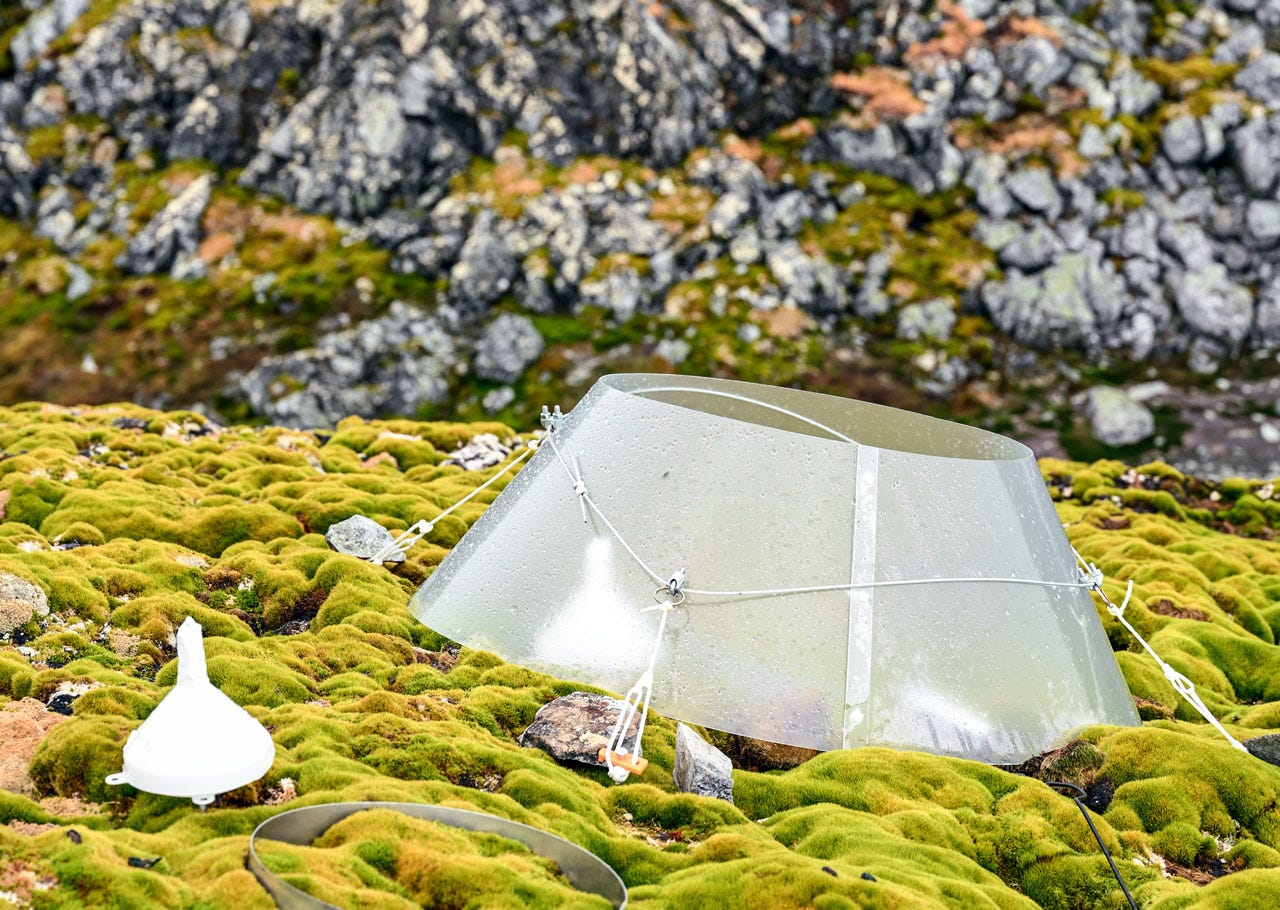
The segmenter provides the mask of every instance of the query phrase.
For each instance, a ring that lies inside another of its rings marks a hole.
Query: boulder
[[[527,367],[539,357],[544,347],[544,340],[529,318],[521,315],[505,313],[490,323],[478,340],[473,365],[475,374],[482,379],[502,383],[511,383],[518,379]]]
[[[1084,405],[1093,437],[1105,445],[1115,447],[1132,445],[1151,437],[1155,430],[1154,415],[1145,405],[1133,399],[1122,389],[1104,386],[1095,386],[1086,392]]]
[[[539,748],[561,761],[568,761],[603,767],[604,763],[599,758],[599,751],[608,746],[613,728],[619,719],[627,703],[606,695],[581,692],[573,692],[545,704],[538,710],[533,722],[517,739],[522,746]],[[633,742],[639,719],[634,719],[627,735],[627,743]]]

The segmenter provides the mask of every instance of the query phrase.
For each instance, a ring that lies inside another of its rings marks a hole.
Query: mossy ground
[[[648,774],[616,787],[599,771],[568,768],[514,740],[541,704],[578,687],[466,649],[454,664],[435,658],[447,642],[409,616],[407,598],[497,493],[493,489],[446,520],[393,571],[333,553],[320,536],[330,524],[359,512],[395,528],[434,514],[488,476],[439,465],[454,446],[481,431],[510,435],[502,426],[347,420],[330,436],[271,428],[210,428],[199,416],[122,406],[78,409],[29,404],[0,411],[0,570],[34,581],[49,594],[51,615],[0,643],[0,700],[47,697],[63,681],[98,683],[43,740],[30,768],[36,796],[0,793],[0,883],[32,907],[270,908],[273,904],[243,865],[249,832],[281,807],[348,799],[427,801],[481,809],[552,831],[597,853],[624,877],[635,907],[1121,908],[1123,899],[1074,804],[1036,780],[982,764],[879,748],[831,752],[786,773],[735,772],[736,806],[676,792],[670,779],[675,724],[655,717],[647,731]],[[1130,577],[1136,582],[1129,618],[1241,739],[1280,728],[1280,548],[1273,541],[1280,516],[1270,485],[1236,480],[1210,487],[1162,465],[1043,463],[1071,541],[1109,574],[1113,596]],[[1061,772],[1110,778],[1116,795],[1097,824],[1144,908],[1259,907],[1280,902],[1280,770],[1231,748],[1193,714],[1112,618],[1101,616],[1122,670],[1150,720],[1141,729],[1092,728]],[[204,624],[211,678],[271,729],[278,755],[268,775],[199,813],[188,802],[105,786],[104,776],[119,769],[122,744],[175,680],[172,633],[185,614]],[[519,863],[406,821],[354,819],[311,850],[277,851],[311,889],[349,906],[401,907],[416,899],[463,907],[465,894],[420,891],[461,868],[497,893],[485,907],[546,900]],[[129,857],[162,858],[150,870],[129,866]],[[310,620],[302,634],[279,634],[282,624]]]

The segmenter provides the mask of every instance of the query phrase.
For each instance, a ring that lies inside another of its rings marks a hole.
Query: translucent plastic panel
[[[684,567],[690,588],[762,589],[801,584],[815,578],[849,580],[856,446],[695,410],[671,403],[672,394],[649,397],[622,392],[601,381],[566,419],[556,438],[563,457],[578,468],[593,500],[644,561],[665,578]],[[660,618],[652,608],[656,586],[593,514],[584,522],[573,481],[546,443],[437,570],[411,605],[422,622],[448,636],[529,666],[624,693],[645,667]],[[838,748],[844,700],[848,615],[847,591],[795,597],[690,601],[672,614],[656,666],[652,708],[690,722],[818,748]],[[773,414],[754,407],[756,418]]]
[[[641,559],[663,578],[683,567],[694,591],[751,591],[879,581],[982,577],[1073,582],[1072,556],[1029,449],[993,434],[883,407],[784,389],[685,377],[630,375],[603,378],[553,433],[569,471],[546,443],[417,594],[412,609],[426,624],[456,639],[558,675],[625,692],[644,667],[659,621],[651,607],[656,584],[594,514],[584,517],[570,474],[579,470],[591,497]],[[949,582],[747,597],[693,595],[672,615],[656,667],[652,706],[661,713],[731,732],[821,749],[867,744],[896,745],[997,762],[1018,761],[1058,743],[1074,728],[1087,723],[1132,724],[1137,720],[1088,595],[1079,588]]]

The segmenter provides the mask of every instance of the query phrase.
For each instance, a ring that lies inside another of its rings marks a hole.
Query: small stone
[[[72,715],[74,702],[80,697],[93,689],[98,687],[98,683],[76,683],[68,681],[60,684],[51,695],[46,704],[46,710],[66,716]]]
[[[1162,148],[1167,158],[1176,165],[1182,166],[1196,163],[1205,154],[1205,142],[1198,120],[1190,115],[1182,115],[1171,119],[1162,129]]]
[[[1099,441],[1106,445],[1115,447],[1135,444],[1153,435],[1155,428],[1154,416],[1146,406],[1134,400],[1122,389],[1096,385],[1086,393],[1085,411],[1090,420],[1092,434]]]
[[[503,410],[516,400],[516,394],[513,388],[507,384],[499,388],[491,390],[484,395],[481,402],[486,413],[493,414]]]
[[[1245,223],[1248,236],[1257,246],[1268,247],[1275,246],[1280,240],[1280,203],[1272,200],[1250,200],[1246,208]]]
[[[392,543],[394,538],[390,531],[363,515],[355,515],[331,526],[325,534],[326,543],[335,551],[362,559],[369,560]],[[405,553],[396,551],[384,561],[389,562],[400,563],[405,561]]]
[[[732,762],[725,754],[701,738],[687,725],[680,723],[677,728],[673,779],[679,791],[733,802]]]
[[[1263,441],[1271,445],[1280,444],[1280,428],[1271,423],[1262,423],[1259,427],[1259,434]]]
[[[1012,196],[1028,210],[1046,215],[1053,220],[1061,213],[1062,201],[1049,172],[1042,168],[1027,168],[1013,173],[1005,178],[1004,186]]]
[[[533,722],[517,739],[522,746],[539,748],[561,761],[570,761],[603,767],[604,763],[599,758],[600,751],[608,746],[612,731],[626,705],[623,701],[604,695],[581,692],[574,692],[545,704],[538,710]],[[626,734],[626,742],[631,743],[638,728],[637,717]]]
[[[475,436],[465,445],[454,451],[441,465],[455,465],[467,471],[485,470],[500,463],[510,455],[512,449],[504,444],[493,434],[486,433]]]

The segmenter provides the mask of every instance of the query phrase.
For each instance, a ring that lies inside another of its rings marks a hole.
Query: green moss
[[[644,749],[653,764],[643,777],[615,787],[599,769],[564,767],[516,740],[542,703],[580,686],[506,663],[493,654],[469,649],[436,667],[444,640],[408,615],[407,598],[486,507],[478,500],[449,519],[395,571],[332,553],[320,533],[334,522],[360,512],[395,528],[436,513],[491,475],[438,465],[448,452],[480,430],[510,436],[506,426],[345,420],[329,440],[272,428],[227,428],[220,435],[188,438],[169,429],[194,417],[129,409],[147,428],[126,432],[111,425],[120,409],[0,408],[0,449],[29,453],[0,462],[10,521],[0,525],[0,569],[30,579],[49,593],[52,617],[30,624],[26,653],[0,642],[0,698],[46,697],[65,680],[97,684],[43,740],[30,769],[39,797],[76,794],[111,806],[75,823],[84,843],[74,846],[60,829],[22,840],[0,827],[0,851],[50,872],[83,906],[269,907],[271,902],[243,868],[245,837],[268,812],[267,793],[288,776],[303,801],[394,799],[473,806],[556,832],[590,848],[621,872],[635,906],[1119,907],[1120,895],[1074,803],[1038,782],[984,765],[889,749],[831,751],[786,774],[735,771],[735,805],[673,792],[674,723],[651,716]],[[1251,482],[1210,485],[1162,465],[1045,462],[1071,542],[1108,574],[1107,591],[1118,599],[1130,578],[1135,588],[1126,616],[1240,739],[1280,729],[1280,562],[1270,541],[1242,536],[1236,518],[1254,522],[1260,539],[1280,520]],[[1280,774],[1229,746],[1180,699],[1160,670],[1110,615],[1098,613],[1132,693],[1150,700],[1152,721],[1137,729],[1091,728],[1041,770],[1081,784],[1109,777],[1117,791],[1098,828],[1144,906],[1231,905],[1242,894],[1265,896],[1280,876]],[[187,614],[203,623],[210,677],[271,730],[278,754],[269,775],[200,814],[184,802],[106,786],[102,778],[120,769],[122,744],[177,678],[171,636]],[[358,823],[316,847],[269,851],[283,873],[331,899],[381,906],[448,899],[478,881],[533,904],[549,899],[509,864],[520,851],[482,847],[456,862],[449,843],[394,819],[379,819],[375,831]],[[1196,892],[1131,861],[1150,851],[1187,867],[1219,858],[1236,872]],[[51,817],[34,800],[0,796],[0,816],[42,823]],[[48,546],[57,533],[91,545],[57,552]],[[153,870],[129,869],[126,857],[164,856]],[[423,868],[447,891],[415,891]],[[384,451],[396,459],[369,471],[364,461]],[[109,448],[104,456],[77,458],[91,443]],[[293,620],[310,624],[296,635],[275,631]]]

